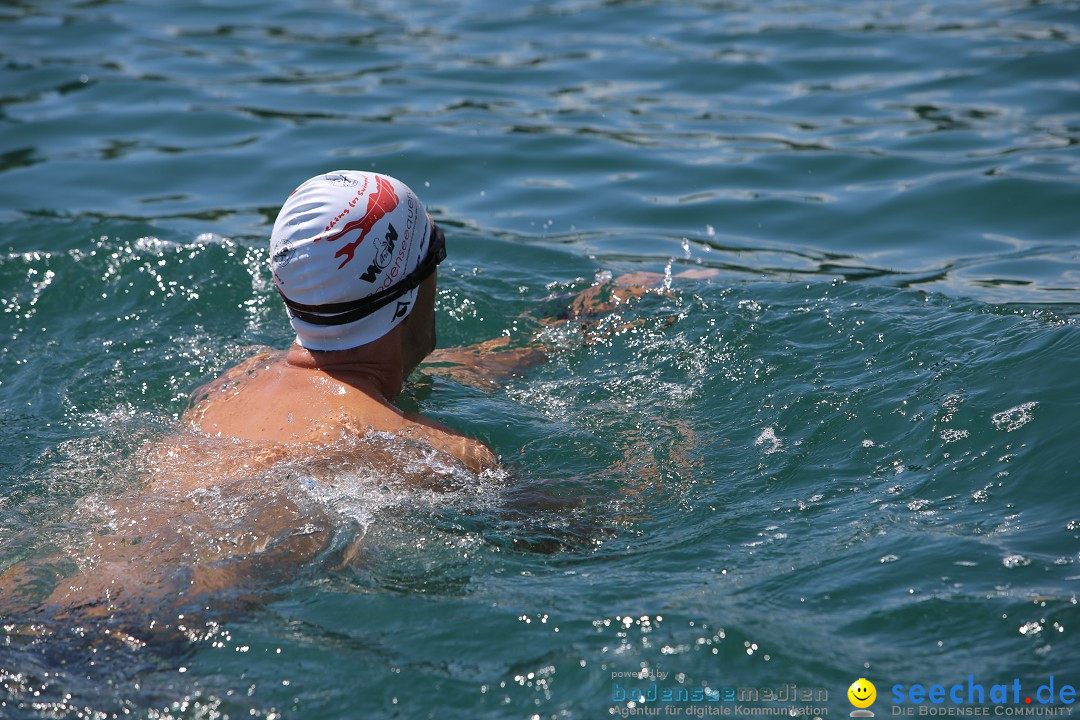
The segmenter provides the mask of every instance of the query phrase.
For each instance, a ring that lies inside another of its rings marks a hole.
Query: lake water
[[[602,718],[651,709],[681,718],[710,707],[811,708],[809,716],[846,717],[848,685],[863,676],[877,685],[876,715],[891,715],[893,685],[1020,682],[1027,696],[1046,683],[1080,685],[1080,452],[1077,447],[1080,371],[1080,4],[1074,1],[606,0],[388,2],[20,1],[0,6],[0,568],[58,549],[79,558],[73,517],[132,487],[148,443],[175,430],[193,388],[263,346],[285,347],[292,336],[268,277],[266,239],[281,201],[306,177],[336,169],[380,170],[408,182],[447,231],[449,258],[439,271],[441,347],[539,329],[536,319],[603,273],[720,271],[640,298],[586,336],[574,327],[546,331],[553,359],[490,393],[421,372],[401,402],[490,442],[509,469],[503,479],[475,478],[449,493],[382,491],[378,480],[341,473],[331,505],[364,532],[363,560],[348,571],[300,573],[258,608],[228,618],[195,640],[165,649],[130,649],[94,636],[94,628],[6,626],[0,648],[0,717],[307,718]],[[791,687],[814,692],[816,701],[632,703],[633,692]],[[564,501],[528,504],[538,493]]]

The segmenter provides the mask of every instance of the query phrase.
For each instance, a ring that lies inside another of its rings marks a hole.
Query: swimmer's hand
[[[585,318],[615,311],[632,299],[653,292],[665,284],[666,275],[649,272],[636,272],[622,275],[612,280],[599,282],[578,294],[571,302],[563,319]],[[672,279],[705,279],[719,275],[718,269],[690,269],[671,276]]]

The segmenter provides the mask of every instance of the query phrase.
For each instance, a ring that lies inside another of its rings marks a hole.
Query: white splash
[[[1033,410],[1039,403],[1031,401],[998,413],[992,416],[992,421],[996,429],[1011,432],[1025,425],[1033,419]]]
[[[765,454],[771,454],[780,450],[782,446],[782,440],[776,434],[774,428],[768,427],[763,429],[755,441],[755,446],[763,446],[768,445],[765,450]]]
[[[946,444],[948,444],[969,436],[970,432],[964,429],[949,429],[941,432],[940,437]]]

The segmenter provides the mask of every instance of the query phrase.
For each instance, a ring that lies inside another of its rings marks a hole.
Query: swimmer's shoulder
[[[404,433],[414,435],[422,438],[436,449],[447,453],[461,462],[473,473],[478,473],[499,468],[500,464],[497,456],[491,448],[481,441],[431,419],[416,413],[402,413],[402,420],[404,424]]]
[[[310,373],[298,372],[287,364],[287,354],[278,350],[259,353],[226,370],[219,377],[194,390],[183,418],[190,429],[212,435],[233,437],[237,439],[280,442],[313,440],[336,398],[348,394],[345,389],[325,380],[319,381]]]
[[[198,387],[191,394],[189,405],[189,410],[213,398],[215,394],[228,389],[238,389],[243,384],[254,376],[262,369],[268,369],[284,362],[286,354],[281,351],[266,349],[225,370],[222,374]]]
[[[320,371],[290,366],[285,352],[269,351],[259,353],[225,371],[220,377],[197,389],[184,417],[191,429],[212,435],[228,436],[240,439],[295,444],[332,442],[343,435],[361,437],[373,432],[384,433],[421,440],[459,460],[471,471],[476,473],[499,466],[497,456],[484,443],[417,413],[406,413]]]

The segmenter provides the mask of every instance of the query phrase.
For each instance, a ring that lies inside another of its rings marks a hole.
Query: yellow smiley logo
[[[868,707],[873,704],[876,698],[876,689],[874,685],[864,678],[860,678],[851,685],[848,690],[848,697],[851,704],[857,708],[863,709]]]

